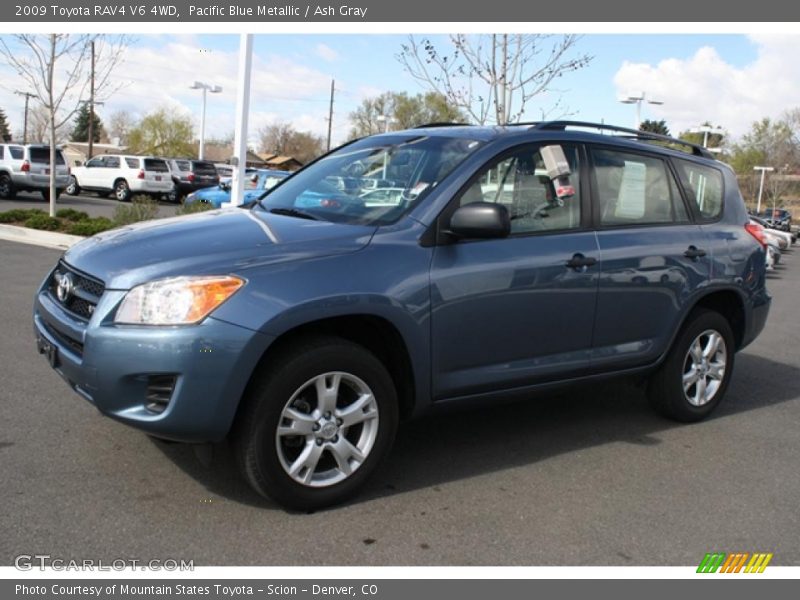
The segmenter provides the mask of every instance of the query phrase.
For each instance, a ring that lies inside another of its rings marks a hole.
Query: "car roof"
[[[515,141],[571,141],[577,143],[588,143],[609,144],[697,160],[718,166],[722,164],[714,158],[706,148],[680,139],[607,124],[573,121],[544,121],[540,122],[511,124],[504,126],[483,126],[447,123],[434,123],[400,131],[381,134],[375,137],[389,137],[402,134],[411,135],[423,133],[427,136],[459,138],[489,142],[500,140]],[[686,148],[688,152],[658,144],[653,142],[669,143]]]

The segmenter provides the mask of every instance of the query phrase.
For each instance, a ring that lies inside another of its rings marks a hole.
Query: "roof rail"
[[[691,149],[692,154],[706,158],[714,159],[714,157],[705,147],[684,140],[650,132],[612,125],[578,121],[558,120],[560,121],[547,121],[532,123],[521,123],[521,125],[531,125],[531,130],[564,130],[568,127],[578,127],[598,130],[599,131],[609,131],[630,134],[624,137],[639,140],[647,140],[667,142],[684,146]]]
[[[426,128],[442,127],[459,126],[468,126],[468,123],[452,122],[433,122],[419,125],[413,127],[413,129]]]

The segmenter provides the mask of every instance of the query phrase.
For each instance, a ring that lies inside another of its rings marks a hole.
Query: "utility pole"
[[[25,97],[24,121],[23,134],[23,144],[27,144],[27,131],[28,121],[29,99],[36,96],[28,92],[15,91],[15,94]]]
[[[329,112],[328,122],[327,143],[327,151],[330,151],[331,147],[332,126],[333,108],[334,104],[335,84],[335,80],[332,78],[331,85],[330,97]]]
[[[95,41],[91,40],[91,62],[90,85],[89,113],[88,134],[88,143],[87,160],[91,159],[93,155],[94,118],[94,104],[95,82]]]

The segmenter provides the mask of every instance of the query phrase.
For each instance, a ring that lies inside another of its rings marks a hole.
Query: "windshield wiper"
[[[300,218],[310,220],[320,220],[319,218],[307,212],[294,208],[281,207],[277,207],[269,210],[270,213],[285,216]]]

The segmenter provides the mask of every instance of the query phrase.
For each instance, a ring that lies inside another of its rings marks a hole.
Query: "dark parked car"
[[[210,161],[182,159],[170,159],[168,161],[174,186],[167,198],[173,202],[181,202],[185,196],[201,189],[217,186],[220,182],[220,177],[214,164]]]
[[[644,382],[656,411],[685,423],[706,418],[722,400],[731,379],[735,353],[751,343],[765,326],[771,300],[765,286],[765,241],[761,225],[749,222],[733,171],[697,145],[638,131],[582,123],[546,122],[504,127],[434,126],[373,136],[349,143],[286,179],[245,208],[216,211],[111,230],[71,247],[46,277],[36,295],[33,318],[38,349],[73,389],[105,415],[158,437],[185,442],[231,441],[244,478],[260,493],[292,508],[310,509],[344,501],[370,477],[392,445],[399,421],[450,405],[531,398],[554,387],[612,376],[636,377]],[[388,178],[403,190],[392,203],[308,201],[309,195],[330,177]]]
[[[790,232],[792,223],[792,215],[790,211],[786,209],[771,209],[765,211],[761,216],[773,227],[780,230]]]

